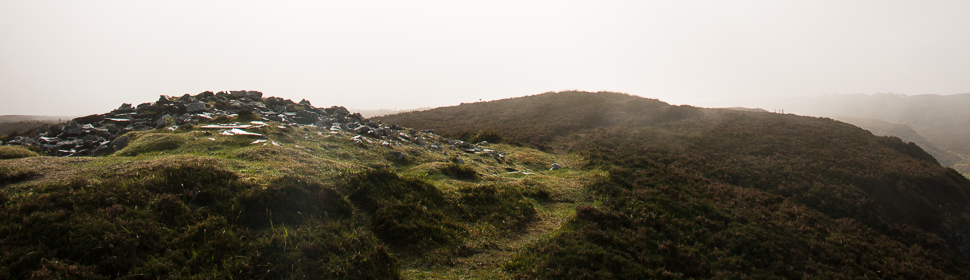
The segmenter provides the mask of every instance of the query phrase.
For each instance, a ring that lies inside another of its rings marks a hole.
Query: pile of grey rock
[[[186,94],[179,97],[162,96],[155,102],[143,103],[136,106],[126,103],[108,113],[91,115],[73,119],[62,125],[49,125],[36,129],[31,136],[18,136],[3,144],[31,146],[41,149],[46,156],[95,156],[111,154],[126,147],[130,140],[126,132],[159,129],[176,130],[182,128],[223,128],[236,127],[231,125],[215,125],[199,126],[200,123],[218,123],[220,119],[231,120],[236,117],[247,115],[248,120],[271,121],[290,126],[315,126],[322,130],[328,130],[332,133],[349,132],[355,134],[350,141],[364,145],[377,144],[381,146],[404,145],[418,146],[428,150],[440,150],[447,144],[453,149],[470,153],[487,155],[499,161],[504,160],[505,154],[484,148],[485,142],[474,144],[455,139],[444,138],[431,131],[418,131],[367,120],[358,113],[351,113],[344,107],[316,108],[306,100],[295,102],[277,97],[264,97],[259,91],[232,91],[215,93],[208,91],[193,95]],[[398,159],[404,157],[403,153],[397,152]],[[241,135],[257,135],[249,132]]]
[[[194,95],[185,94],[179,97],[160,96],[157,102],[144,103],[134,106],[126,103],[111,112],[76,118],[62,125],[50,125],[39,128],[30,136],[18,136],[3,144],[39,147],[45,154],[53,156],[95,156],[109,154],[125,147],[130,140],[124,134],[128,132],[156,129],[166,129],[173,130],[196,126],[201,122],[216,122],[221,118],[228,119],[247,114],[249,119],[274,121],[284,125],[312,125],[334,131],[349,131],[363,136],[400,141],[414,140],[394,131],[404,129],[394,125],[389,126],[376,122],[370,122],[358,113],[350,113],[346,108],[339,106],[324,108],[313,107],[308,100],[297,102],[277,97],[263,97],[263,93],[256,91],[234,91],[214,93],[207,91]]]

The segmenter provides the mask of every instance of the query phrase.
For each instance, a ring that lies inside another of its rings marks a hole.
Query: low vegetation
[[[67,158],[47,157],[18,146],[0,146],[4,160],[0,162],[0,201],[2,207],[0,279],[38,279],[61,278],[104,279],[121,277],[151,279],[216,278],[274,279],[311,278],[391,279],[419,275],[446,277],[461,259],[496,252],[505,254],[478,274],[490,278],[511,276],[499,266],[511,257],[502,246],[523,235],[538,219],[542,206],[561,203],[550,201],[550,189],[575,190],[578,184],[559,187],[565,178],[541,174],[512,160],[498,161],[491,156],[468,153],[457,149],[429,150],[416,146],[385,147],[375,144],[353,144],[350,133],[332,133],[312,127],[293,127],[274,124],[249,130],[269,137],[220,134],[218,130],[182,129],[171,131],[165,129],[127,133],[131,144],[110,156]],[[490,148],[501,149],[510,156],[523,153],[547,165],[560,157],[509,145],[488,144]],[[407,154],[404,160],[386,154],[400,150]]]
[[[50,158],[19,147],[2,147],[0,165],[0,279],[106,278],[167,279],[281,279],[304,278],[343,279],[514,279],[894,278],[970,279],[970,209],[970,180],[939,163],[920,148],[891,137],[878,137],[851,125],[827,119],[767,113],[701,109],[614,93],[562,92],[391,116],[381,120],[427,121],[403,125],[430,129],[479,144],[491,151],[476,153],[448,146],[380,145],[380,141],[351,141],[356,134],[274,123],[246,130],[263,136],[225,135],[218,130],[187,129],[128,132],[131,144],[110,156]],[[250,115],[216,121],[244,121]]]
[[[892,137],[878,137],[856,127],[829,119],[756,112],[645,105],[629,111],[621,102],[603,102],[609,106],[588,111],[579,109],[578,115],[598,115],[602,119],[618,120],[573,130],[562,130],[543,145],[518,140],[533,146],[559,147],[590,161],[589,168],[609,171],[607,179],[588,186],[594,198],[577,208],[576,216],[566,222],[555,237],[535,243],[505,267],[526,277],[574,279],[581,278],[814,278],[916,278],[921,277],[959,279],[968,277],[966,226],[968,218],[965,198],[970,194],[970,181],[952,169],[945,168],[919,147]],[[475,104],[422,112],[427,115],[466,116],[466,123],[482,123],[478,126],[428,122],[411,114],[385,117],[385,121],[400,120],[406,125],[422,126],[466,136],[491,123],[527,117],[531,110],[497,110],[492,103]],[[622,94],[594,94],[578,99],[562,98],[558,107],[587,108],[597,99],[609,100]],[[563,92],[523,98],[522,105],[582,93]],[[559,127],[560,118],[551,115],[546,118],[531,118],[543,126]],[[500,132],[506,139],[525,139],[515,127]],[[497,117],[483,112],[505,112]]]
[[[25,147],[19,146],[0,146],[0,159],[12,159],[23,158],[28,157],[39,156],[39,154]]]

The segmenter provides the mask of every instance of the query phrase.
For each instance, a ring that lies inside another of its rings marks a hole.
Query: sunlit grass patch
[[[143,133],[134,132],[126,134],[132,139],[130,144],[116,153],[117,156],[133,156],[141,154],[156,152],[160,152],[178,149],[180,147],[187,141],[187,136],[183,134],[159,133]]]
[[[19,158],[39,156],[37,153],[25,147],[17,145],[4,145],[0,147],[0,160],[7,159],[15,159]]]

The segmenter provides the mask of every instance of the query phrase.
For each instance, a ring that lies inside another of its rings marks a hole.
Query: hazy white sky
[[[296,100],[306,98],[317,106],[339,105],[360,109],[434,107],[573,89],[623,92],[678,104],[704,105],[712,102],[763,96],[809,96],[834,93],[952,94],[970,92],[970,1],[453,1],[0,1],[0,114],[81,115],[106,112],[123,103],[153,102],[159,96],[225,90],[249,89]]]

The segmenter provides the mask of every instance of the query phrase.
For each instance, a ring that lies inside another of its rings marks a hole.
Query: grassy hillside
[[[455,263],[470,262],[473,256],[494,256],[463,272],[501,278],[507,272],[494,270],[531,239],[554,229],[535,227],[539,224],[555,224],[584,196],[580,186],[599,177],[595,172],[568,169],[539,173],[553,162],[581,166],[577,159],[506,145],[487,146],[504,152],[505,159],[453,149],[427,150],[405,145],[382,146],[377,143],[354,144],[351,133],[320,133],[319,128],[270,125],[253,131],[270,136],[267,142],[253,144],[257,137],[215,134],[196,129],[131,132],[132,144],[110,157],[43,157],[18,146],[4,146],[0,152],[12,158],[0,161],[1,236],[0,278],[12,279],[74,277],[88,279],[125,277],[150,279],[211,278],[282,279],[311,277],[369,279],[421,275],[452,275]],[[442,140],[431,134],[422,134],[428,142]],[[395,151],[407,154],[402,159],[390,153]]]
[[[814,278],[906,278],[965,279],[970,277],[970,209],[970,180],[943,166],[923,150],[893,137],[879,137],[857,127],[829,119],[756,112],[700,109],[615,93],[561,92],[381,117],[381,121],[415,128],[393,128],[390,137],[355,129],[291,124],[265,120],[237,135],[228,129],[253,120],[254,115],[227,115],[195,125],[126,132],[130,144],[108,156],[50,157],[21,146],[0,146],[0,278],[271,279],[315,278],[330,279],[481,279]],[[440,133],[486,144],[474,145],[420,130],[433,129]]]
[[[419,129],[433,129],[440,134],[456,137],[475,142],[477,134],[482,132],[499,134],[507,141],[546,150],[554,150],[553,143],[564,144],[570,141],[559,141],[562,137],[574,135],[582,131],[607,126],[641,126],[679,120],[699,115],[699,109],[687,106],[671,106],[664,102],[619,93],[605,92],[592,93],[590,92],[553,92],[521,98],[506,99],[482,103],[462,104],[458,106],[437,108],[432,110],[384,116],[375,118],[384,122],[398,124]]]
[[[894,136],[899,138],[905,142],[912,142],[934,157],[944,166],[952,167],[962,159],[955,153],[945,151],[937,147],[924,137],[907,125],[903,124],[896,124],[874,119],[843,117],[835,117],[837,120],[849,123],[870,131],[874,134],[880,136]]]
[[[512,273],[500,268],[518,252],[555,231],[581,201],[590,201],[584,186],[605,177],[600,171],[581,169],[584,161],[574,156],[550,154],[526,148],[500,144],[469,145],[433,134],[399,128],[379,130],[384,136],[362,130],[364,125],[354,120],[355,127],[302,125],[265,120],[253,122],[253,114],[232,114],[193,124],[130,132],[117,136],[131,142],[108,156],[50,157],[38,152],[37,146],[0,145],[0,252],[0,279],[105,278],[166,279],[290,279],[294,278],[355,279],[444,278],[472,275],[487,278],[511,278]],[[272,98],[255,98],[251,102],[276,102],[279,111],[310,107]],[[349,123],[352,115],[328,114]],[[170,103],[193,97],[159,98]],[[549,172],[552,162],[567,167]]]
[[[920,135],[924,137],[934,146],[940,148],[942,152],[960,157],[960,161],[952,166],[970,177],[970,128],[970,109],[970,93],[947,95],[921,95],[909,96],[891,93],[887,94],[864,95],[860,94],[832,95],[809,98],[789,98],[774,100],[751,100],[752,106],[763,106],[767,108],[785,108],[790,112],[813,116],[862,118],[879,120],[895,124],[907,125]]]
[[[685,118],[660,121],[614,107],[605,107],[595,112],[629,121],[561,134],[546,145],[570,147],[569,152],[582,155],[596,167],[610,172],[607,180],[591,187],[603,200],[602,206],[577,208],[577,216],[568,222],[560,234],[522,254],[508,267],[530,276],[555,278],[606,277],[626,278],[644,274],[659,277],[735,278],[743,275],[766,277],[908,277],[934,275],[945,278],[965,278],[967,274],[967,203],[970,181],[953,170],[943,167],[921,148],[892,137],[878,137],[857,127],[833,120],[767,113],[696,109]],[[476,134],[472,126],[429,127],[456,134]],[[485,116],[464,121],[490,123],[494,120]],[[556,92],[522,99],[526,104],[530,98],[554,98]],[[458,114],[452,107],[439,113],[451,116]],[[521,112],[506,118],[514,119],[531,112]],[[488,111],[488,102],[475,111]],[[433,116],[435,110],[423,112]]]

